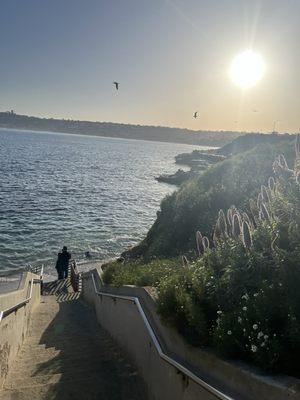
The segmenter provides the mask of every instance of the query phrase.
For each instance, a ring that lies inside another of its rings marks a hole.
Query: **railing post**
[[[77,292],[79,291],[79,285],[80,275],[77,269],[76,263],[75,260],[71,260],[69,264],[70,278],[71,284],[73,288],[74,291]]]

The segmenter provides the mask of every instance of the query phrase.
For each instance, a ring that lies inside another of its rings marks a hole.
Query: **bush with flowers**
[[[196,237],[198,256],[188,261],[184,256],[181,263],[174,259],[169,269],[166,259],[151,283],[158,289],[158,310],[164,319],[171,324],[190,341],[196,345],[213,347],[222,355],[250,362],[267,371],[282,372],[300,377],[298,362],[300,353],[300,136],[296,136],[295,155],[292,169],[282,154],[277,156],[273,164],[273,173],[261,188],[256,198],[249,201],[242,212],[232,205],[227,211],[220,210],[211,237],[203,236],[198,230]],[[151,271],[155,274],[153,265],[140,262],[131,267],[138,275],[146,271]],[[117,267],[112,275],[118,284],[124,283],[124,276],[120,280],[121,272],[127,269],[126,265],[121,268]]]
[[[199,259],[184,266],[190,272],[182,271],[182,276],[191,276],[188,284],[191,303],[187,308],[187,302],[178,302],[178,294],[174,291],[173,300],[168,299],[169,303],[176,304],[177,309],[183,306],[182,313],[189,316],[189,320],[183,318],[180,320],[196,333],[192,316],[200,315],[202,334],[203,339],[198,339],[201,344],[216,347],[222,354],[250,361],[266,370],[281,371],[300,376],[297,366],[300,355],[300,177],[300,135],[296,141],[296,157],[292,170],[288,165],[283,155],[279,155],[273,163],[274,175],[270,177],[266,185],[262,186],[257,198],[250,200],[247,212],[241,212],[232,205],[226,212],[220,210],[211,240],[197,232],[196,237]],[[168,312],[165,308],[166,294],[173,285],[174,276],[159,285],[159,311],[167,318]],[[189,310],[195,310],[195,314],[191,316]]]

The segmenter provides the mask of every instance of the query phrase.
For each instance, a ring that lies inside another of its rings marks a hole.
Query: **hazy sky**
[[[294,132],[300,129],[300,0],[56,0],[0,0],[0,110],[14,109],[17,113],[44,116],[130,123],[187,127],[192,129],[270,131],[275,120],[277,130]],[[228,69],[233,56],[250,47],[261,54],[267,66],[264,78],[254,87],[243,90],[233,84],[228,76]],[[115,80],[120,81],[120,91],[116,91],[111,83]],[[195,110],[199,110],[199,120],[192,117]]]

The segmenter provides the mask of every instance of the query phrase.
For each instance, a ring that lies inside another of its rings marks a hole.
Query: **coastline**
[[[54,131],[34,129],[24,129],[20,128],[4,127],[0,125],[0,131],[9,131],[21,134],[25,132],[26,133],[32,133],[58,135],[64,135],[87,138],[93,138],[106,139],[120,141],[128,140],[129,141],[136,141],[148,143],[159,143],[180,145],[189,146],[195,148],[195,147],[207,150],[211,149],[215,149],[220,148],[214,146],[197,144],[193,144],[181,142],[174,142],[161,140],[140,138],[133,138],[125,137],[109,136],[93,134],[77,133],[72,132]]]
[[[42,118],[17,114],[9,112],[0,112],[0,128],[6,129],[38,131],[40,132],[76,134],[107,137],[164,142],[201,146],[221,146],[244,134],[243,132],[229,131],[217,131],[195,130],[182,128],[144,125],[124,124],[120,123],[72,120],[48,118]]]

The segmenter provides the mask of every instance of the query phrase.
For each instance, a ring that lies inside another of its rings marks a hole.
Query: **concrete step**
[[[34,339],[28,338],[20,350],[19,354],[28,353],[34,351],[43,351],[52,348],[58,350],[62,349],[66,349],[71,351],[75,350],[83,352],[83,348],[90,348],[94,346],[98,350],[111,348],[112,349],[117,349],[117,347],[110,341],[105,340],[98,336],[93,336],[85,335],[80,337],[76,339],[76,342],[73,341],[73,334],[69,339],[65,337],[61,340],[53,341],[35,341]]]
[[[10,390],[4,390],[0,391],[0,400],[43,400],[41,399],[53,400],[57,398],[55,392],[55,385],[43,385],[45,386],[40,386],[32,388],[25,388]]]
[[[93,359],[97,360],[98,359],[102,360],[109,359],[115,359],[119,361],[124,360],[124,356],[122,352],[114,346],[109,346],[104,349],[92,349],[88,347],[83,348],[76,351],[67,351],[66,349],[58,350],[54,348],[43,349],[43,351],[37,351],[28,353],[26,352],[19,354],[13,364],[13,369],[16,369],[21,366],[31,365],[34,363],[42,363],[48,360],[48,361],[56,359],[62,360],[70,360],[74,361],[82,359],[83,360],[88,359],[92,360]]]
[[[28,388],[48,384],[55,384],[59,382],[62,383],[69,384],[73,382],[79,382],[83,383],[92,379],[100,381],[102,378],[107,376],[107,373],[98,368],[99,367],[92,364],[90,366],[86,366],[86,369],[81,368],[77,369],[71,367],[71,366],[64,368],[62,372],[54,372],[51,364],[51,370],[44,374],[37,373],[32,375],[26,373],[26,378],[19,370],[19,373],[12,374],[11,378],[6,380],[4,387],[6,389],[24,388]],[[125,370],[122,374],[125,376]]]
[[[62,374],[57,374],[34,377],[34,379],[22,379],[16,381],[14,386],[6,385],[0,395],[1,400],[13,398],[13,400],[20,399],[41,399],[46,398],[47,400],[54,398],[58,400],[63,399],[63,400],[71,398],[76,399],[112,399],[120,400],[124,399],[128,400],[135,399],[144,400],[146,399],[143,385],[141,385],[137,373],[123,373],[119,375],[117,380],[113,379],[114,370],[111,370],[111,379],[108,379],[107,373],[90,373],[72,374],[68,375]],[[61,392],[61,397],[57,394]],[[8,397],[12,395],[16,397]]]
[[[86,337],[82,337],[77,339],[74,343],[70,337],[70,341],[57,341],[57,343],[53,342],[45,343],[37,343],[26,341],[23,346],[19,354],[21,356],[24,354],[28,354],[34,352],[41,352],[46,351],[50,349],[61,350],[72,352],[78,352],[78,351],[82,352],[86,349],[92,349],[92,343],[95,343],[94,338]],[[101,346],[96,346],[97,350],[101,350]]]
[[[83,359],[87,358],[94,359],[125,359],[121,352],[115,351],[115,348],[111,347],[107,349],[92,349],[86,346],[81,349],[64,349],[60,350],[53,348],[49,348],[38,351],[32,351],[28,353],[23,353],[18,355],[17,359],[14,361],[13,366],[14,369],[27,364],[42,363],[48,361],[57,359],[66,360],[70,361],[79,359],[82,357]]]
[[[9,390],[5,389],[0,392],[0,400],[147,400],[144,387],[140,384],[140,380],[133,376],[129,382],[127,379],[123,381],[121,385],[117,382],[109,381],[103,381],[93,378],[82,381],[71,382],[71,385],[66,382],[50,383],[29,387],[25,387]]]
[[[12,366],[5,382],[4,389],[0,394],[0,400],[35,400],[39,399],[74,400],[97,399],[106,400],[146,400],[147,396],[145,386],[131,362],[127,360],[126,355],[103,329],[98,325],[93,311],[79,300],[67,301],[59,304],[59,296],[49,296],[43,297],[43,301],[33,314],[32,320],[30,324],[29,333],[15,361]]]
[[[35,363],[17,364],[14,369],[9,375],[6,381],[6,384],[15,384],[16,381],[24,378],[24,369],[26,369],[26,377],[33,377],[43,375],[48,375],[60,373],[66,375],[79,372],[85,374],[89,372],[97,371],[103,368],[107,370],[111,369],[111,357],[102,357],[98,359],[92,358],[91,355],[87,355],[76,358],[61,360],[63,359],[58,358],[54,360],[46,360],[45,362]],[[124,358],[115,359],[115,368],[119,363],[122,368],[124,373],[134,373],[137,371],[130,363],[124,364]]]

